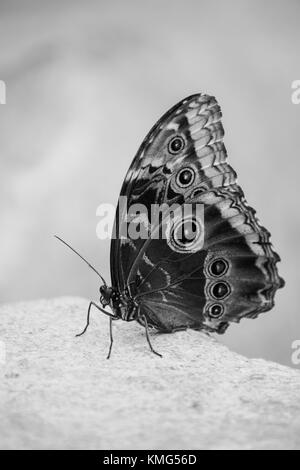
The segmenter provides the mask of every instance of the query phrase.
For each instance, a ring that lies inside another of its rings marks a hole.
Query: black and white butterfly
[[[236,184],[236,173],[227,162],[227,155],[223,140],[224,132],[221,120],[221,110],[215,98],[204,94],[197,94],[184,99],[173,107],[155,124],[142,143],[127,173],[121,191],[121,196],[127,196],[128,206],[141,203],[150,210],[151,204],[202,204],[204,208],[204,239],[199,249],[191,248],[191,239],[173,227],[167,238],[145,239],[116,236],[111,242],[111,288],[107,285],[102,276],[96,271],[103,281],[100,291],[102,308],[91,301],[88,311],[87,325],[81,335],[85,332],[89,324],[91,306],[110,316],[110,330],[111,340],[108,358],[111,352],[113,320],[137,321],[144,326],[151,350],[157,354],[151,346],[148,329],[152,327],[161,332],[171,332],[189,328],[211,332],[224,333],[230,322],[239,322],[242,317],[253,318],[273,308],[275,291],[284,285],[284,281],[279,277],[276,264],[281,259],[272,249],[269,232],[258,223],[254,209],[247,204],[242,189]],[[119,224],[127,224],[124,209],[118,206],[114,229],[120,229]],[[196,231],[202,228],[197,220],[190,220]],[[105,310],[106,306],[111,307],[112,313]]]

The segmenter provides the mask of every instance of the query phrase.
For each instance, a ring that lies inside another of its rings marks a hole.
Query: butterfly
[[[120,196],[126,197],[127,207],[138,204],[150,211],[153,205],[176,204],[178,209],[189,203],[192,207],[199,204],[203,209],[203,221],[192,211],[185,220],[179,210],[173,214],[166,237],[134,237],[119,235],[128,223],[128,215],[125,208],[119,204],[117,208],[110,255],[111,273],[111,287],[107,284],[101,275],[92,265],[88,264],[100,277],[103,283],[100,288],[100,306],[92,301],[89,306],[86,326],[80,335],[84,334],[89,325],[91,308],[96,308],[110,317],[110,336],[109,359],[113,343],[112,326],[113,320],[136,321],[144,327],[148,343],[152,352],[160,356],[151,345],[149,328],[168,333],[189,328],[223,334],[231,322],[238,322],[243,318],[254,318],[273,307],[276,290],[284,286],[284,280],[279,276],[276,263],[281,260],[270,244],[270,234],[258,221],[255,210],[249,206],[237,181],[236,173],[227,161],[227,153],[223,142],[224,132],[221,120],[222,114],[218,103],[214,97],[204,94],[195,94],[182,100],[165,113],[152,128],[142,143],[130,166],[121,189]],[[159,217],[153,230],[158,231],[164,221]],[[67,243],[57,237],[83,259],[88,262]],[[108,305],[111,311],[105,310]]]

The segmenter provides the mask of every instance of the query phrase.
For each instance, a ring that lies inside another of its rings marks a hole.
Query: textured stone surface
[[[190,331],[167,335],[151,334],[153,345],[164,356],[162,360],[149,352],[142,327],[134,323],[114,322],[115,342],[111,360],[106,360],[108,344],[108,319],[95,311],[89,330],[84,337],[74,338],[84,325],[88,300],[72,298],[61,298],[2,306],[0,310],[0,337],[2,348],[0,359],[0,447],[6,449],[20,448],[25,449],[35,448],[140,449],[218,449],[222,448],[239,449],[300,448],[300,371],[261,360],[250,360],[232,352],[212,338],[198,332]],[[3,344],[6,348],[6,362],[3,357]]]

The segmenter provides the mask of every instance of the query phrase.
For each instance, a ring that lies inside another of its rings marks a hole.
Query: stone
[[[59,298],[4,305],[0,309],[0,372],[1,376],[0,395],[0,449],[241,449],[300,449],[300,371],[259,359],[249,359],[231,351],[211,336],[192,330],[170,334],[150,333],[153,346],[164,358],[156,356],[150,352],[143,328],[136,323],[114,322],[114,342],[111,359],[106,359],[109,343],[109,319],[96,310],[92,312],[91,325],[84,336],[75,338],[85,325],[88,301],[80,298]]]

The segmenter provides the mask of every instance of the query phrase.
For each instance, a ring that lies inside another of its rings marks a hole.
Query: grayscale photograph
[[[300,4],[298,0],[185,0],[84,0],[0,0],[0,451],[77,451],[75,464],[122,465],[129,469],[143,465],[200,465],[202,450],[300,450],[300,318],[298,302],[300,215],[299,208],[300,65]]]

